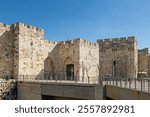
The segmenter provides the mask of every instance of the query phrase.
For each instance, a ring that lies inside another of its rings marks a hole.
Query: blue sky
[[[98,39],[112,38],[119,37],[136,36],[138,43],[139,48],[143,48],[147,47],[150,48],[150,0],[0,0],[0,22],[10,24],[17,22],[21,22],[39,27],[45,29],[45,38],[49,40],[56,41],[60,41],[80,37],[94,42]]]

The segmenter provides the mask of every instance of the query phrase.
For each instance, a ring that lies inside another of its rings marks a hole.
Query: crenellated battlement
[[[80,42],[81,38],[77,38],[73,39],[69,39],[64,41],[59,42],[65,44],[69,43],[73,43]]]
[[[99,39],[98,38],[97,43],[101,44],[108,43],[124,43],[131,42],[135,42],[135,40],[136,40],[134,36],[128,36],[130,37],[126,37],[114,38],[103,39]]]
[[[105,51],[106,49],[110,49],[114,52],[115,51],[119,51],[126,50],[130,51],[135,49],[136,48],[135,43],[136,45],[136,40],[134,36],[129,36],[131,37],[123,37],[117,38],[105,39],[97,40],[97,42],[99,45],[100,51]]]
[[[149,52],[148,53],[148,48],[146,48],[138,50],[139,51],[137,52],[144,53],[148,54]]]
[[[74,69],[74,76],[86,76],[78,79],[78,80],[83,82],[87,80],[91,83],[90,76],[95,77],[94,79],[97,83],[98,80],[95,78],[108,76],[117,77],[121,77],[125,78],[127,77],[132,78],[137,77],[138,73],[146,73],[146,78],[150,73],[150,64],[149,66],[150,61],[148,52],[148,48],[143,49],[141,50],[137,50],[137,44],[136,39],[134,36],[114,38],[98,39],[96,43],[90,41],[86,39],[78,38],[71,39],[59,42],[51,41],[44,38],[44,30],[40,28],[30,25],[23,23],[19,22],[9,25],[0,23],[0,44],[1,72],[0,70],[2,76],[7,76],[30,75],[36,75],[44,77],[48,75],[55,75],[60,72],[62,75],[66,75],[66,72],[69,67],[66,65],[73,65]],[[47,56],[49,52],[49,58]],[[47,61],[47,63],[44,62]]]
[[[54,44],[54,45],[58,43],[59,42],[50,41],[46,39],[43,39],[43,41],[47,44]]]
[[[98,43],[88,42],[90,41],[83,39],[79,38],[75,38],[77,39],[68,40],[60,42],[59,43],[67,44],[70,43],[70,44],[77,43],[81,44],[83,46],[93,47],[95,47],[93,48],[98,47]]]
[[[10,29],[10,25],[4,24],[0,22],[0,27],[7,27],[5,28],[9,27]]]
[[[6,31],[9,31],[10,29],[10,25],[5,24],[1,23],[0,24],[0,33],[2,33]]]
[[[83,46],[87,46],[93,48],[94,48],[98,47],[98,43],[91,42],[87,40],[83,39],[80,40],[80,41]]]
[[[40,28],[38,28],[34,26],[23,23],[19,22],[17,22],[11,25],[12,26],[18,26],[25,27],[31,29],[37,30],[38,31],[42,31],[43,33],[44,30]]]

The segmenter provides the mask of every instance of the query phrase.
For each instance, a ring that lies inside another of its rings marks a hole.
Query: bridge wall
[[[81,84],[63,83],[49,83],[51,82],[46,83],[28,82],[18,82],[18,99],[21,100],[40,100],[42,99],[42,95],[58,97],[60,97],[68,99],[80,99],[95,100],[99,100],[103,99],[103,87],[101,85],[97,85],[93,84],[94,85],[88,84]]]
[[[41,98],[41,85],[37,83],[23,83],[19,82],[18,84],[17,82],[17,90],[18,88],[17,92],[18,90],[17,95],[17,99],[22,100],[40,100]]]
[[[119,100],[149,100],[150,98],[150,94],[146,92],[143,92],[130,89],[118,87],[106,85],[106,90],[105,88],[106,92],[105,96],[112,99]]]

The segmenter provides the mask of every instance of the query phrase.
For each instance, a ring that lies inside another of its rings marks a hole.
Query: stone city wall
[[[45,66],[46,70],[47,74],[50,74],[51,73],[55,78],[60,79],[67,79],[66,74],[67,71],[66,70],[67,68],[65,67],[69,64],[75,65],[74,66],[74,70],[73,72],[74,76],[74,80],[78,80],[77,78],[79,75],[79,44],[78,39],[73,39],[75,40],[71,40],[60,42],[53,48],[51,52],[49,52],[49,55],[45,62]]]
[[[138,77],[140,78],[144,77],[148,77],[148,48],[144,48],[146,49],[138,50]]]
[[[99,47],[97,43],[93,43],[86,40],[80,40],[80,49],[79,54],[80,52],[79,56],[80,54],[80,74],[81,78],[80,76],[81,81],[93,83],[98,83],[99,71],[100,67],[99,69],[100,65],[99,67]]]
[[[135,37],[127,37],[109,39],[105,39],[97,40],[97,43],[93,43],[83,39],[78,38],[76,39],[60,42],[52,42],[44,39],[44,30],[33,26],[18,22],[11,25],[0,24],[0,76],[10,76],[25,75],[37,75],[43,78],[43,76],[50,76],[56,79],[68,79],[68,74],[72,76],[73,73],[73,79],[85,82],[89,82],[98,83],[98,77],[126,77],[135,78],[140,77],[140,73],[145,73],[146,78],[150,73],[150,58],[147,49],[137,51],[137,43]]]
[[[44,32],[43,30],[32,26],[26,25],[22,23],[18,23],[19,31],[18,43],[19,49],[18,47],[19,53],[19,64],[18,75],[43,75],[44,73],[44,61],[48,55],[48,54],[54,47],[57,43],[55,42],[51,42],[44,40]]]
[[[99,43],[99,55],[100,77],[109,77],[107,76],[114,77],[127,77],[136,78],[137,70],[137,46],[136,41],[134,37],[129,37],[127,38],[117,38],[113,39],[97,40],[97,43]]]

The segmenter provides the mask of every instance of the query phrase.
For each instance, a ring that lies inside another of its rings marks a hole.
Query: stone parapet
[[[108,43],[121,43],[134,42],[136,40],[134,36],[129,36],[131,37],[127,37],[113,38],[103,39],[99,39],[98,38],[97,43],[101,44]]]
[[[38,28],[34,26],[23,23],[19,22],[12,24],[12,26],[17,26],[26,27],[30,29],[35,29],[37,31],[42,31],[43,33],[44,30],[40,28]]]

